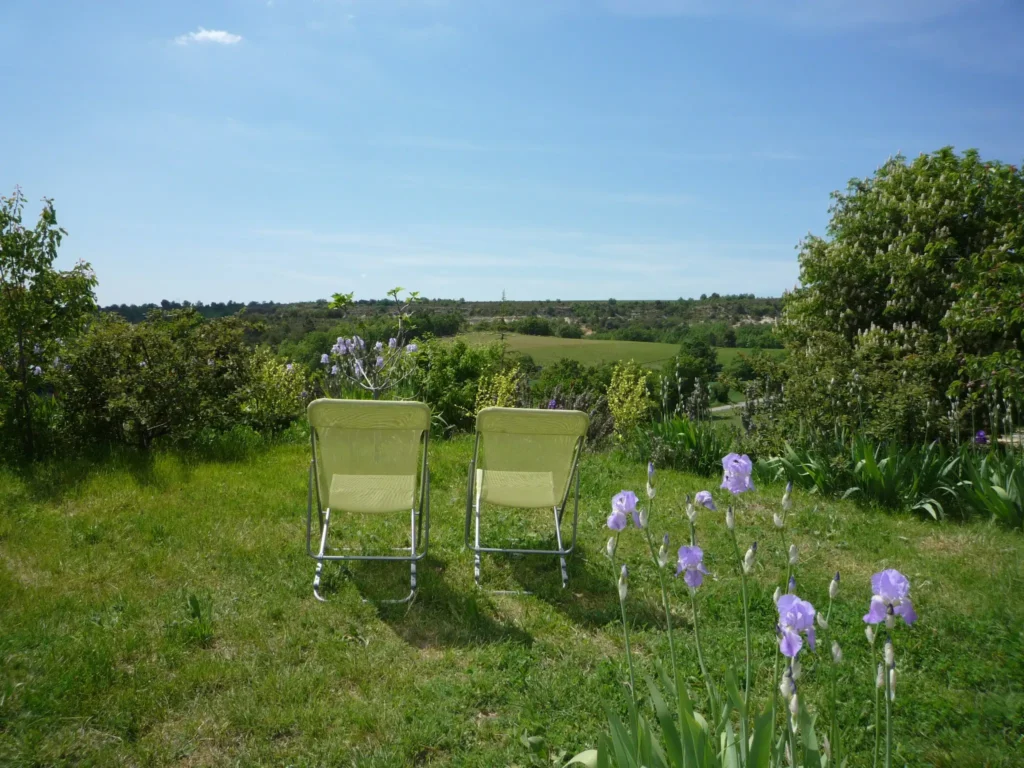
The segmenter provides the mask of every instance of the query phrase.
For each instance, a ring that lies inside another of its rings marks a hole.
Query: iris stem
[[[881,733],[880,714],[880,704],[879,699],[880,689],[876,681],[875,690],[875,738],[872,763],[873,768],[877,768],[880,748],[880,737]],[[874,661],[876,658],[874,653],[871,654]],[[877,670],[877,663],[875,667]]]
[[[891,768],[892,735],[891,708],[892,703],[891,699],[890,670],[883,666],[883,672],[885,683],[885,702],[886,724],[886,739],[885,762],[885,768]]]
[[[637,698],[634,669],[631,653],[630,641],[628,625],[625,609],[625,601],[620,598],[620,611],[624,634],[624,641],[629,671],[631,695],[635,703]],[[615,567],[615,560],[612,556],[612,561],[613,577],[618,577],[619,573]]]
[[[772,715],[772,723],[774,728],[776,723],[777,709],[777,705],[780,694],[779,687],[779,663],[781,655],[779,644],[777,642],[774,667],[773,678]],[[785,585],[787,589],[792,573],[792,564],[787,565],[787,575]],[[783,543],[783,549],[785,552],[785,540],[780,532]]]
[[[677,698],[677,716],[679,721],[678,725],[682,733],[683,723],[681,704],[678,700],[678,685],[677,664],[670,610],[667,595],[667,588],[662,567],[659,561],[649,529],[650,521],[648,519],[648,527],[644,529],[649,549],[657,571],[660,585],[663,607],[665,612],[667,632],[669,645],[673,684],[675,688],[674,694]]]
[[[693,615],[693,624],[694,628],[695,644],[699,665],[704,678],[709,698],[709,708],[711,712],[712,727],[713,735],[717,742],[717,705],[712,682],[705,665],[699,631],[697,607],[695,596],[695,590],[689,588]]]
[[[745,637],[745,682],[743,702],[744,708],[740,721],[741,740],[740,747],[742,762],[746,762],[747,737],[747,720],[752,672],[752,655],[747,582],[743,559],[739,547],[737,537],[733,529],[732,534],[735,552],[739,566],[741,581],[741,588]]]

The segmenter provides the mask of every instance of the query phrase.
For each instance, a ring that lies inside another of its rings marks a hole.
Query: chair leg
[[[478,548],[481,546],[480,541],[480,502],[478,497],[475,502],[475,547]],[[474,577],[477,587],[481,586],[481,552],[474,552]]]
[[[557,549],[564,550],[560,527],[561,516],[559,508],[555,506],[554,513]],[[563,555],[559,557],[561,569],[562,585],[563,589],[567,588],[568,584],[568,575],[566,557]]]
[[[319,559],[316,566],[315,574],[313,584],[313,590],[315,598],[322,603],[327,601],[319,592],[322,572],[324,564],[324,559]],[[321,540],[318,557],[323,558],[326,550],[326,545],[330,520],[330,510],[328,507],[323,519],[324,520],[322,529]]]

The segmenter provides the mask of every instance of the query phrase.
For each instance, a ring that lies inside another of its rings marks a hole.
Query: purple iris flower
[[[814,625],[815,609],[810,603],[791,594],[783,594],[779,599],[777,605],[779,616],[780,648],[781,653],[790,658],[795,658],[803,646],[803,640],[800,633],[805,633],[811,649],[814,650],[816,641]]]
[[[984,430],[980,430],[975,434],[974,442],[979,445],[988,445],[988,436]]]
[[[613,530],[621,531],[626,527],[627,521],[627,515],[632,515],[634,520],[634,524],[640,527],[636,507],[638,499],[635,493],[626,489],[613,496],[612,503],[613,510],[608,519],[608,527]]]
[[[678,562],[676,576],[682,574],[685,582],[692,590],[702,585],[704,575],[708,573],[703,564],[703,550],[697,546],[681,546],[678,551]]]
[[[415,343],[411,343],[406,346],[406,350],[411,353],[414,352],[418,351],[418,347]]]
[[[329,363],[329,355],[325,353],[321,355],[321,364],[325,365]]]
[[[710,492],[706,490],[697,493],[694,499],[695,503],[700,505],[712,511],[717,511],[717,508]]]
[[[348,353],[349,349],[347,345],[344,341],[338,343],[336,349],[338,354],[342,356],[346,355]]]
[[[753,466],[749,456],[730,453],[722,459],[724,473],[721,488],[726,489],[734,494],[738,494],[747,491],[755,490],[751,477]]]
[[[551,398],[548,403],[548,409],[557,409],[557,402],[555,398]]]
[[[388,344],[389,349],[393,349],[392,350],[397,348],[397,339],[393,337],[389,339]]]
[[[905,576],[895,569],[888,569],[872,575],[872,586],[873,592],[869,612],[862,618],[866,623],[877,624],[885,621],[890,609],[894,615],[902,617],[907,624],[911,624],[918,619],[909,595],[910,587],[910,582]]]

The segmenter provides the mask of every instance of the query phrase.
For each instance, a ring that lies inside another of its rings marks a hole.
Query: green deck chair
[[[477,585],[481,582],[481,553],[546,554],[559,556],[563,588],[569,583],[566,558],[574,549],[576,540],[579,496],[578,464],[589,423],[588,414],[578,411],[489,407],[480,411],[477,417],[474,453],[469,469],[465,531],[465,545],[474,552],[474,574]],[[481,542],[481,509],[486,504],[500,507],[524,509],[552,508],[554,513],[557,549],[531,549],[484,546]],[[562,518],[572,490],[574,499],[571,545],[565,547],[562,536]],[[475,521],[475,534],[471,543],[470,530]]]
[[[416,563],[426,555],[429,542],[429,473],[427,455],[431,411],[425,404],[416,402],[318,399],[310,403],[307,410],[311,431],[312,458],[309,470],[306,551],[317,563],[313,585],[315,597],[321,601],[320,582],[324,561],[401,561],[410,563],[410,592],[404,599],[383,602],[407,602],[413,598],[417,590]],[[327,546],[331,514],[383,514],[404,512],[411,514],[410,546],[399,548],[404,555],[328,554],[344,550]],[[312,515],[314,492],[320,527],[320,547],[315,553],[311,548]],[[422,550],[418,549],[422,534]]]

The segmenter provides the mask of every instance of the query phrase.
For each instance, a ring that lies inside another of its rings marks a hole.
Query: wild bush
[[[614,430],[617,440],[624,441],[629,437],[637,426],[649,418],[654,406],[649,390],[650,384],[650,374],[633,360],[617,364],[613,370],[607,392],[608,403],[615,423]]]

